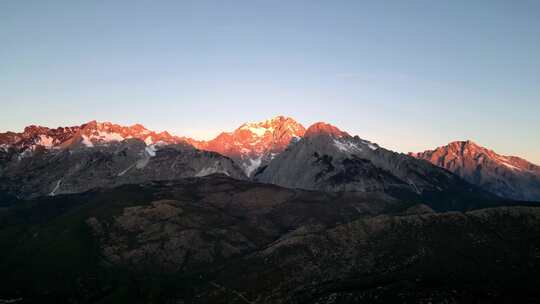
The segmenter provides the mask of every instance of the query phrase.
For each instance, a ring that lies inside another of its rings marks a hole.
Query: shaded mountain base
[[[348,193],[323,193],[286,189],[275,186],[235,180],[219,176],[142,184],[20,202],[0,212],[0,266],[0,300],[14,300],[18,303],[285,303],[389,303],[458,303],[533,302],[540,298],[538,291],[540,264],[540,209],[531,207],[505,207],[465,212],[433,213],[429,208],[397,200],[382,194]]]

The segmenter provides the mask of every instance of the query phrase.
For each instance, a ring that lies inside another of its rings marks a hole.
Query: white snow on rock
[[[135,165],[137,169],[143,169],[149,162],[151,158],[156,156],[156,152],[157,150],[155,145],[150,145],[146,147],[145,148],[143,154],[143,158],[138,160]],[[123,176],[131,167],[121,172]]]
[[[513,165],[508,161],[510,161],[507,157],[503,156],[500,156],[495,158],[495,160],[499,163],[512,170],[517,171],[522,171],[524,170],[520,168]]]
[[[87,136],[83,135],[82,137],[82,141],[81,143],[86,146],[89,147],[94,147],[93,143],[91,141]]]
[[[122,141],[125,139],[120,134],[116,133],[112,133],[100,131],[98,131],[98,135],[99,139],[105,141],[105,142],[118,141]]]
[[[366,140],[360,139],[361,143],[365,145],[370,149],[372,150],[376,150],[380,147],[376,144]]]
[[[369,148],[372,150],[376,150],[380,147],[378,145],[368,141],[364,140],[362,142]]]
[[[145,147],[145,151],[150,157],[154,157],[156,156],[156,152],[157,150],[155,145],[148,145],[150,146]]]
[[[62,180],[61,178],[60,180],[58,180],[55,186],[51,192],[50,191],[49,196],[54,196],[56,192],[59,188],[61,184]]]
[[[17,155],[17,158],[19,161],[23,159],[24,158],[32,156],[32,152],[31,149],[27,149]]]
[[[264,135],[268,130],[268,129],[260,127],[247,127],[242,129],[246,129],[260,137],[260,136],[264,136]]]
[[[144,141],[146,145],[151,145],[153,142],[153,140],[151,136],[147,136],[149,137],[146,137]]]
[[[249,161],[250,163],[246,165],[244,165],[244,170],[246,174],[248,177],[252,175],[250,174],[255,171],[261,164],[262,160],[262,159],[261,155],[260,157],[254,159],[250,159]]]
[[[54,138],[51,137],[46,135],[40,135],[39,139],[36,144],[39,145],[43,146],[47,148],[51,148],[54,144]]]
[[[117,176],[122,176],[126,173],[137,164],[134,164],[130,166],[124,170],[117,174]]]
[[[273,132],[275,128],[271,127],[268,128],[261,126],[265,123],[246,123],[239,128],[242,130],[247,130],[260,137],[264,136],[267,132]],[[264,122],[267,123],[269,122]]]
[[[522,169],[512,165],[512,164],[505,162],[501,162],[501,164],[511,169],[511,170],[522,171]]]
[[[350,153],[359,152],[363,150],[360,148],[352,142],[350,141],[342,141],[335,139],[334,140],[334,145],[341,151]]]
[[[212,174],[218,173],[222,173],[228,176],[229,176],[229,173],[225,170],[218,168],[218,164],[216,161],[213,166],[204,168],[196,174],[195,173],[195,177],[201,177],[206,176]]]

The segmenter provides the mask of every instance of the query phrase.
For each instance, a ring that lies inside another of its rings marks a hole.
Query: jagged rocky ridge
[[[323,123],[317,123],[308,128],[303,139],[290,145],[287,149],[266,166],[261,168],[256,172],[254,177],[257,181],[276,184],[284,187],[337,192],[341,191],[384,192],[399,196],[403,195],[410,199],[412,193],[429,203],[432,208],[440,210],[450,210],[458,207],[460,200],[482,200],[490,197],[491,195],[464,181],[452,173],[410,156],[389,151],[373,143],[350,135],[329,124]]]
[[[137,182],[155,179],[172,179],[222,172],[238,178],[247,178],[289,187],[330,191],[383,191],[388,193],[405,192],[439,200],[451,192],[455,193],[454,201],[473,196],[484,195],[449,173],[424,163],[415,161],[412,157],[390,151],[324,123],[315,124],[306,131],[302,125],[288,117],[278,116],[272,119],[257,123],[245,123],[233,132],[224,132],[211,141],[199,141],[184,137],[173,136],[166,132],[153,132],[140,125],[126,127],[109,123],[90,122],[80,126],[52,129],[35,126],[28,127],[21,133],[8,132],[0,134],[0,180],[4,181],[0,188],[6,193],[19,196],[31,196],[88,190],[90,186],[113,185],[129,182]],[[454,144],[450,148],[410,155],[419,158],[425,159],[460,176],[469,182],[497,195],[510,199],[533,200],[539,198],[539,167],[515,157],[505,157],[471,144]],[[114,157],[120,146],[135,146],[130,158]],[[148,151],[161,150],[158,158],[151,157],[143,149],[145,145]],[[192,151],[189,146],[206,151],[214,151],[225,157],[212,154]],[[181,158],[186,170],[177,169],[176,158]],[[74,186],[83,175],[88,186]],[[104,167],[98,167],[103,157],[100,153],[109,155]],[[98,174],[78,172],[91,169],[95,163]],[[158,165],[162,174],[157,174],[153,165]],[[125,141],[132,143],[141,141],[145,144],[121,144]],[[165,168],[168,161],[172,163],[171,168]],[[191,165],[189,157],[196,157]],[[55,164],[60,161],[68,164]],[[62,179],[65,172],[68,177]]]
[[[446,169],[458,175],[468,181],[502,197],[518,200],[540,201],[540,167],[521,158],[513,156],[506,156],[500,155],[471,141],[457,141],[441,147],[419,153],[409,153],[414,157],[428,161],[435,165]]]
[[[186,138],[174,136],[165,131],[159,133],[146,129],[143,125],[137,124],[130,126],[123,126],[106,122],[91,121],[80,126],[64,127],[59,127],[55,129],[34,125],[26,127],[23,132],[19,133],[13,132],[0,133],[0,151],[5,153],[8,152],[17,152],[19,157],[24,157],[32,154],[32,152],[41,150],[58,149],[69,147],[92,147],[96,145],[105,145],[111,142],[116,142],[132,138],[144,141],[147,145],[154,144],[175,144],[187,142]]]
[[[243,172],[232,160],[217,153],[198,150],[189,145],[184,144],[166,145],[146,145],[143,141],[136,139],[128,139],[120,142],[112,142],[105,145],[97,145],[90,148],[81,146],[47,151],[34,151],[31,156],[6,162],[0,169],[0,191],[18,197],[32,197],[83,192],[98,187],[113,187],[119,185],[137,183],[154,180],[172,180],[186,177],[203,176],[215,173],[222,173],[238,179],[244,178]]]
[[[302,125],[291,118],[282,116],[277,116],[271,119],[255,123],[245,123],[232,132],[224,132],[218,135],[216,138],[209,141],[196,141],[192,140],[189,142],[199,149],[217,152],[231,158],[244,169],[247,176],[251,176],[257,168],[268,163],[277,155],[284,151],[291,141],[302,137],[305,133],[305,129]]]
[[[207,141],[200,141],[185,137],[174,136],[166,132],[154,132],[138,124],[131,126],[122,126],[106,122],[100,122],[92,121],[81,126],[61,127],[54,129],[38,126],[30,126],[20,133],[10,132],[0,133],[0,167],[7,162],[14,159],[19,160],[30,157],[40,152],[77,148],[92,148],[98,146],[103,147],[113,143],[131,139],[137,139],[142,141],[147,145],[157,145],[161,146],[178,144],[185,145],[191,145],[200,150],[216,152],[232,159],[241,167],[246,176],[250,176],[260,165],[268,163],[271,159],[284,150],[292,139],[302,137],[305,131],[304,127],[291,118],[280,116],[258,123],[245,123],[233,132],[223,132],[214,139]]]

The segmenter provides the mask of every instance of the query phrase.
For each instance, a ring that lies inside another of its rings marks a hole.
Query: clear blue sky
[[[392,149],[403,152],[423,150],[455,140],[471,139],[500,153],[518,155],[540,164],[540,1],[454,1],[233,1],[82,1],[2,0],[0,6],[0,131],[21,129],[30,123],[50,126],[73,125],[94,119],[124,124],[141,123],[154,130],[169,130],[176,134],[207,138],[222,130],[232,130],[243,122],[261,120],[280,114],[291,116],[306,125],[319,121],[331,122],[341,128]]]

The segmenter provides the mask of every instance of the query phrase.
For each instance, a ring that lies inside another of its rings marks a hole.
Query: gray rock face
[[[203,176],[215,173],[222,173],[238,179],[246,178],[241,169],[230,159],[216,153],[197,150],[188,145],[147,145],[142,141],[134,139],[129,139],[121,142],[115,142],[93,147],[79,146],[61,149],[34,151],[31,156],[21,158],[15,156],[4,162],[0,170],[1,190],[22,197],[31,197],[69,193],[83,192],[96,187],[112,187],[123,184],[138,183],[154,180],[170,180],[186,177]]]
[[[493,151],[480,146],[471,141],[461,141],[459,142],[453,142],[445,146],[419,153],[411,153],[412,156],[428,161],[435,165],[446,169],[458,175],[468,181],[502,197],[519,200],[540,201],[540,167],[516,156],[505,156],[497,154]]]
[[[385,192],[406,191],[413,192],[420,195],[427,193],[440,193],[456,191],[475,191],[471,186],[456,176],[445,170],[403,154],[399,154],[382,148],[375,144],[347,134],[330,125],[318,124],[309,128],[304,138],[297,142],[292,144],[283,153],[279,155],[266,167],[259,170],[253,178],[258,181],[280,185],[285,187],[329,191],[360,191],[364,192],[381,191]]]

